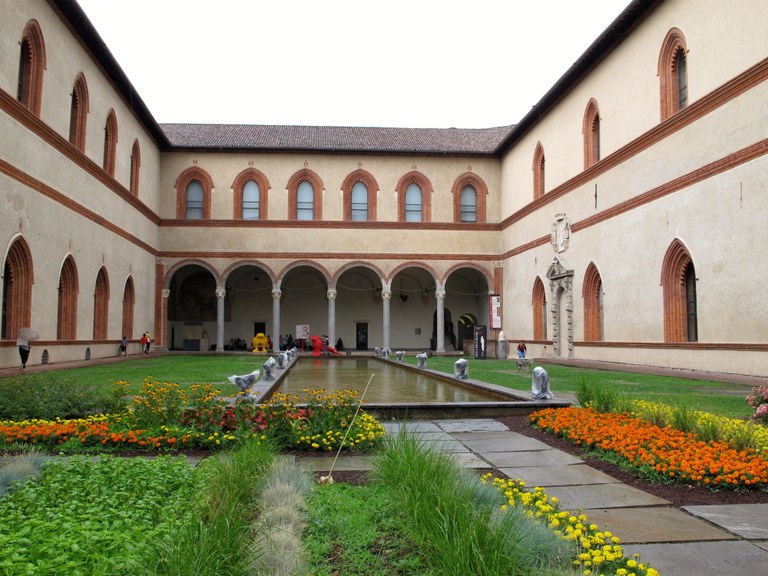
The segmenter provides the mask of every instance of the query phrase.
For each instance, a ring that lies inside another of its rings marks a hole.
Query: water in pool
[[[476,390],[472,390],[434,378],[426,374],[410,370],[371,358],[336,358],[328,359],[303,356],[280,384],[278,391],[284,393],[302,395],[303,389],[323,388],[329,391],[355,389],[361,394],[373,373],[373,379],[364,399],[365,403],[380,403],[384,404],[405,403],[480,402],[498,401],[499,397]]]

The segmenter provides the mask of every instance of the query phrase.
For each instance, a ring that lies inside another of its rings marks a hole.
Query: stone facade
[[[503,331],[510,342],[526,340],[530,357],[558,356],[754,374],[768,373],[767,304],[757,289],[764,266],[756,265],[754,243],[761,237],[768,169],[768,43],[762,30],[768,6],[760,0],[745,0],[735,8],[713,0],[634,1],[526,116],[514,125],[492,129],[454,130],[158,125],[73,0],[0,1],[4,17],[0,23],[0,243],[4,248],[1,366],[16,365],[15,328],[29,323],[41,333],[30,358],[30,364],[115,355],[123,333],[134,342],[147,330],[161,348],[224,350],[235,337],[248,341],[260,329],[274,340],[303,324],[350,349],[462,350],[474,324],[489,324],[489,295],[502,296]],[[546,286],[546,337],[535,340],[532,289],[537,280]],[[243,185],[251,179],[259,185],[259,219],[244,219]],[[352,220],[354,184],[366,185],[368,220]],[[408,188],[415,183],[421,193],[421,221],[410,221]],[[189,183],[200,183],[200,219],[187,217],[199,208],[189,194]],[[462,190],[474,190],[474,208],[462,210]],[[313,185],[312,203],[302,203],[302,182]],[[722,31],[738,31],[738,43]]]

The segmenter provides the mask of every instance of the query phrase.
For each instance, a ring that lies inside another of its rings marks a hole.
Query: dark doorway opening
[[[364,323],[358,322],[356,325],[356,350],[368,350],[368,323]]]

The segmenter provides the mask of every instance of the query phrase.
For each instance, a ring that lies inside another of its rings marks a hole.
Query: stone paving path
[[[496,468],[511,478],[525,480],[529,487],[543,486],[548,494],[560,498],[560,508],[576,512],[582,511],[602,529],[611,531],[620,538],[627,555],[639,553],[642,560],[657,569],[662,576],[699,576],[710,573],[722,576],[768,575],[768,504],[693,506],[676,509],[667,501],[629,486],[587,465],[578,458],[510,430],[500,422],[490,419],[465,419],[403,422],[393,421],[383,423],[388,433],[396,433],[403,426],[418,435],[426,445],[445,451],[467,468]],[[334,470],[370,470],[373,458],[366,456],[339,456]],[[300,457],[300,464],[304,469],[327,473],[333,459],[325,457]]]

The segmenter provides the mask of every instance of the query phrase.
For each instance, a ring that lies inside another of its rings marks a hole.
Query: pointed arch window
[[[134,325],[135,293],[134,284],[132,278],[128,277],[125,284],[123,295],[122,310],[121,333],[124,336],[129,339],[133,339]]]
[[[15,339],[19,328],[31,325],[32,284],[34,280],[31,253],[27,244],[22,237],[14,241],[9,250],[4,264],[3,287],[2,329],[1,337],[8,340]]]
[[[460,176],[455,180],[452,188],[453,202],[453,214],[454,222],[486,222],[486,210],[487,186],[482,178],[471,172],[466,172]]]
[[[132,148],[131,159],[130,182],[129,188],[132,195],[137,196],[139,195],[139,181],[140,177],[141,155],[140,146],[138,140],[135,140]]]
[[[115,173],[115,169],[116,151],[118,139],[118,128],[116,115],[114,110],[110,110],[105,126],[103,164],[103,168],[109,175],[114,177]]]
[[[431,207],[432,185],[428,178],[417,171],[412,171],[401,178],[396,187],[396,191],[398,195],[398,220],[401,222],[431,222]]]
[[[76,80],[73,89],[71,97],[70,122],[69,142],[81,151],[85,152],[86,130],[87,118],[89,107],[89,100],[87,84],[84,77],[81,73]]]
[[[540,141],[538,142],[534,152],[532,169],[533,171],[533,195],[534,199],[541,197],[545,194],[545,156],[543,147]]]
[[[533,336],[534,340],[545,340],[547,337],[547,309],[546,294],[543,282],[538,276],[534,282],[532,293],[533,323]]]
[[[316,173],[304,167],[290,178],[287,188],[289,196],[288,201],[288,210],[289,218],[303,221],[322,220],[322,195],[324,188],[322,181]]]
[[[77,269],[73,257],[69,255],[64,262],[61,269],[58,288],[57,333],[57,339],[62,340],[75,340],[77,328],[77,299],[79,290]]]
[[[584,166],[585,169],[597,163],[601,159],[600,142],[600,121],[599,110],[597,103],[594,99],[590,99],[585,111],[583,122]]]
[[[376,198],[379,187],[373,175],[361,168],[354,171],[347,176],[342,184],[344,219],[348,221],[375,221],[377,217],[376,210]]]
[[[664,302],[664,334],[665,342],[698,342],[696,278],[694,263],[688,251],[681,241],[676,239],[668,249],[663,262],[661,280]]]
[[[106,271],[103,266],[99,271],[97,275],[94,292],[93,340],[106,340],[108,336],[109,289],[109,283]]]
[[[237,220],[267,220],[267,201],[270,184],[266,176],[260,171],[254,168],[249,168],[239,173],[231,186],[234,193],[234,207],[233,218]]]
[[[31,20],[24,29],[20,43],[19,73],[18,77],[17,100],[34,114],[39,117],[41,113],[43,76],[46,65],[45,43],[39,23],[35,20]]]
[[[663,42],[659,58],[657,71],[660,83],[660,98],[661,120],[665,120],[686,107],[689,100],[687,67],[687,57],[688,51],[685,38],[681,30],[673,27],[667,34]]]
[[[209,174],[198,166],[194,166],[187,169],[180,174],[176,181],[177,201],[177,219],[210,219],[211,194],[213,187],[213,181]]]
[[[603,341],[603,292],[601,276],[597,268],[594,263],[590,263],[586,271],[585,276],[582,295],[584,304],[584,341]]]

